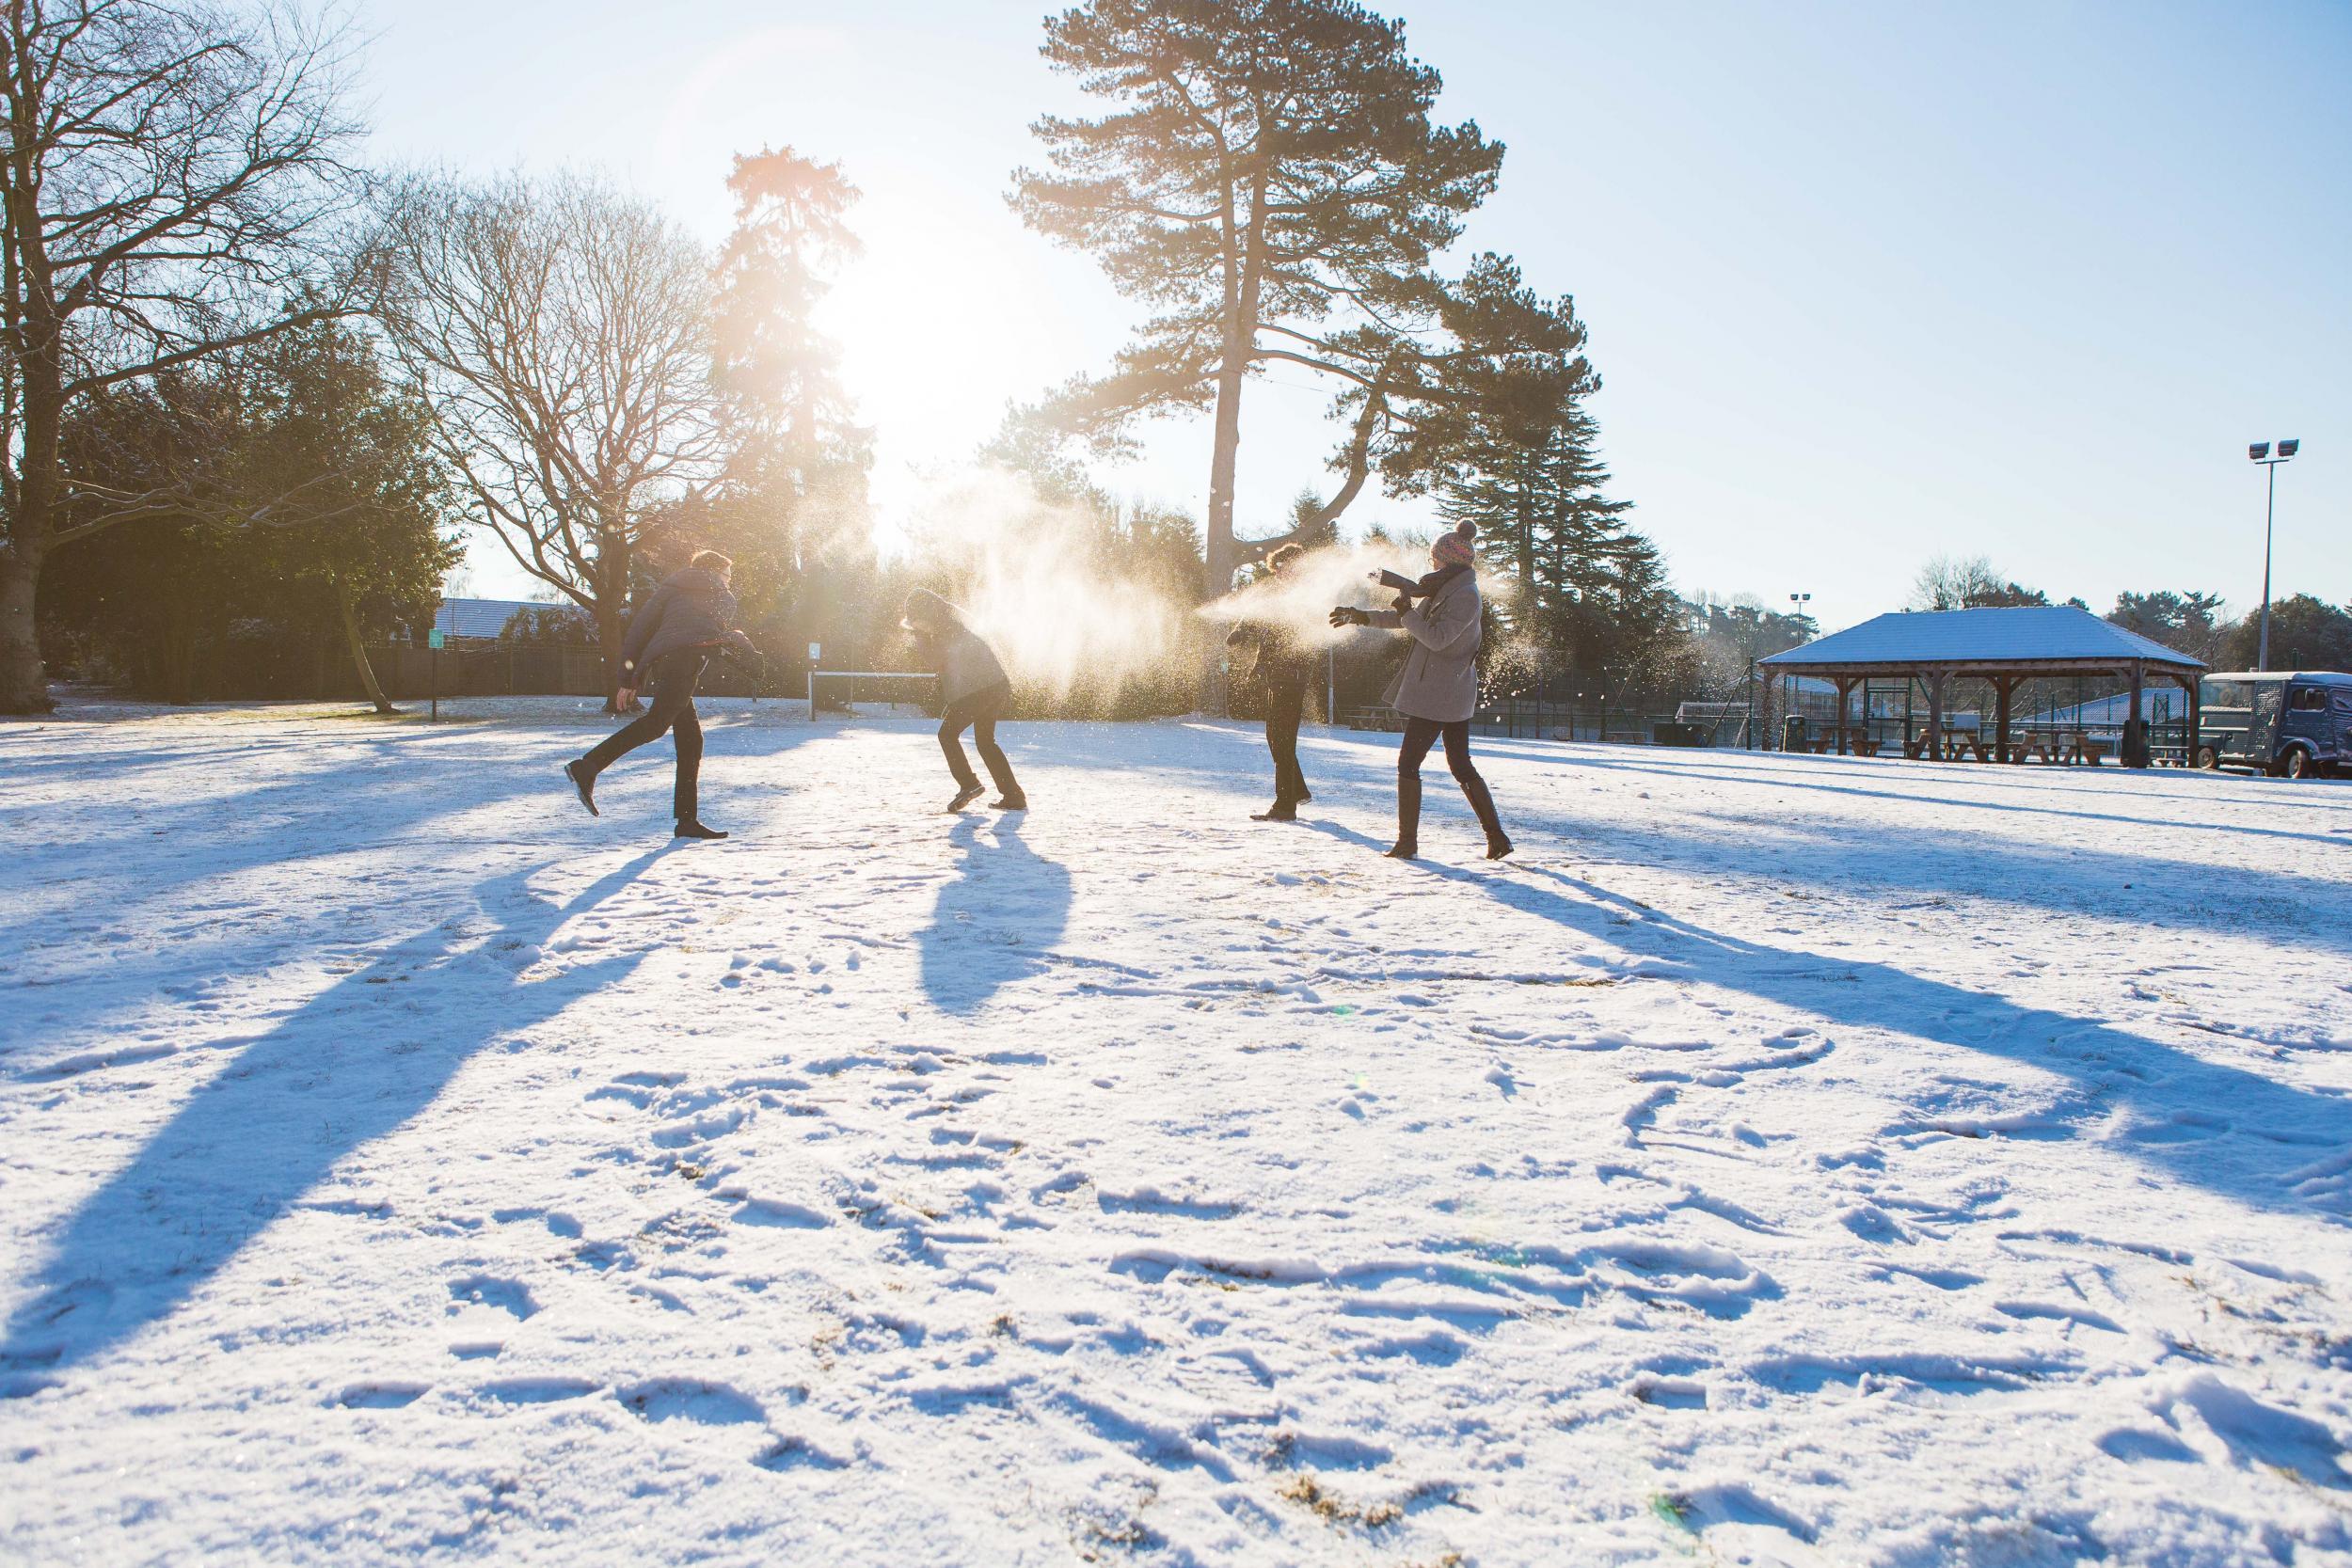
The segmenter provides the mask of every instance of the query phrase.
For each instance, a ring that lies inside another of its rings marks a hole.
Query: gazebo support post
[[[2129,706],[2122,737],[2123,763],[2127,768],[2145,768],[2150,765],[2150,752],[2143,708],[2144,661],[2136,659],[2131,665]]]
[[[2010,752],[2012,695],[2019,679],[2015,676],[1995,676],[1994,680],[1995,694],[1995,744],[1991,761],[2006,764],[2011,760]]]
[[[1840,676],[1836,681],[1837,710],[1836,716],[1837,736],[1837,754],[1842,756],[1848,754],[1848,745],[1847,725],[1851,694],[1853,682],[1851,678]]]
[[[1924,677],[1929,698],[1929,710],[1924,754],[1930,760],[1941,760],[1943,738],[1944,693],[1946,676],[1943,672],[1932,672]]]
[[[2183,767],[2196,768],[2201,742],[2201,678],[2176,674],[2175,678],[2185,691],[2186,710]]]

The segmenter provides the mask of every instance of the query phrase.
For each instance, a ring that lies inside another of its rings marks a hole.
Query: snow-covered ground
[[[572,704],[432,728],[278,708],[85,717],[0,728],[0,1560],[33,1562],[486,1560],[557,1563],[1967,1563],[2345,1561],[2352,1537],[2352,785],[1494,742],[1480,751],[1521,856],[1494,867],[1436,761],[1422,863],[1390,863],[1391,738],[1311,735],[1308,821],[1263,827],[1263,750],[1243,725],[1010,726],[1032,812],[942,817],[946,777],[927,730],[714,705],[705,813],[736,841],[672,847],[666,743],[611,774],[591,821],[555,776],[599,727]]]

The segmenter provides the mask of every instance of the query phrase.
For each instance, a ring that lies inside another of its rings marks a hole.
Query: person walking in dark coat
[[[699,822],[698,772],[704,743],[693,699],[698,681],[713,653],[729,652],[756,659],[757,652],[737,625],[738,603],[731,590],[731,559],[715,551],[697,551],[689,566],[666,578],[632,617],[625,638],[615,705],[626,708],[641,686],[651,692],[647,710],[564,769],[590,814],[600,815],[593,795],[596,776],[625,754],[671,732],[675,738],[675,837],[688,839],[724,839],[729,835]]]
[[[960,742],[962,730],[971,728],[981,758],[1000,794],[991,808],[1002,811],[1025,811],[1026,798],[995,737],[995,727],[1009,706],[1009,682],[997,656],[968,624],[962,611],[935,594],[917,588],[903,602],[901,625],[940,674],[943,709],[937,738],[959,788],[945,810],[959,813],[983,792]]]
[[[1248,674],[1256,680],[1263,695],[1264,734],[1275,769],[1275,801],[1267,811],[1252,816],[1254,821],[1295,822],[1297,806],[1312,800],[1297,760],[1297,739],[1307,690],[1314,679],[1317,656],[1283,625],[1246,623],[1237,624],[1225,639],[1228,648],[1248,648],[1254,657]],[[1287,578],[1306,552],[1302,545],[1283,545],[1268,557],[1268,564],[1276,578]]]
[[[1473,567],[1475,525],[1466,520],[1438,538],[1430,549],[1434,570],[1408,592],[1400,592],[1391,610],[1372,611],[1342,606],[1329,612],[1332,626],[1363,625],[1406,630],[1413,645],[1383,698],[1406,719],[1398,762],[1398,840],[1388,856],[1408,860],[1418,854],[1417,834],[1422,799],[1420,769],[1433,743],[1442,736],[1448,765],[1487,836],[1486,859],[1502,859],[1514,847],[1501,826],[1491,793],[1470,760],[1468,725],[1477,700],[1476,657],[1482,639],[1481,600]]]

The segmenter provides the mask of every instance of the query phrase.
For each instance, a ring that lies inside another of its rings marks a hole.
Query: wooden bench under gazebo
[[[2176,682],[2186,691],[2188,736],[2199,734],[2201,662],[2070,605],[1889,613],[1824,638],[1756,661],[1764,677],[1765,735],[1774,734],[1775,693],[1788,678],[1812,677],[1836,689],[1837,721],[1820,736],[1815,750],[1876,754],[1879,746],[1868,738],[1868,716],[1850,721],[1853,688],[1878,678],[1919,681],[1928,697],[1927,732],[1903,749],[1913,758],[2024,762],[2030,752],[2046,761],[2097,762],[2106,745],[2086,733],[2035,736],[2019,744],[2011,739],[2011,697],[2020,684],[2032,679],[2098,676],[2128,681],[2130,700],[2122,752],[2126,766],[2146,767],[2149,759],[2142,692],[2150,678]],[[1995,693],[1992,736],[1947,727],[1946,685],[1955,679],[1982,679]]]

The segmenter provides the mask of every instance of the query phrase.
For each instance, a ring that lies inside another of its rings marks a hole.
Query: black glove
[[[1369,624],[1369,613],[1362,609],[1342,606],[1331,609],[1328,618],[1329,625],[1335,628],[1349,626],[1364,626]]]

